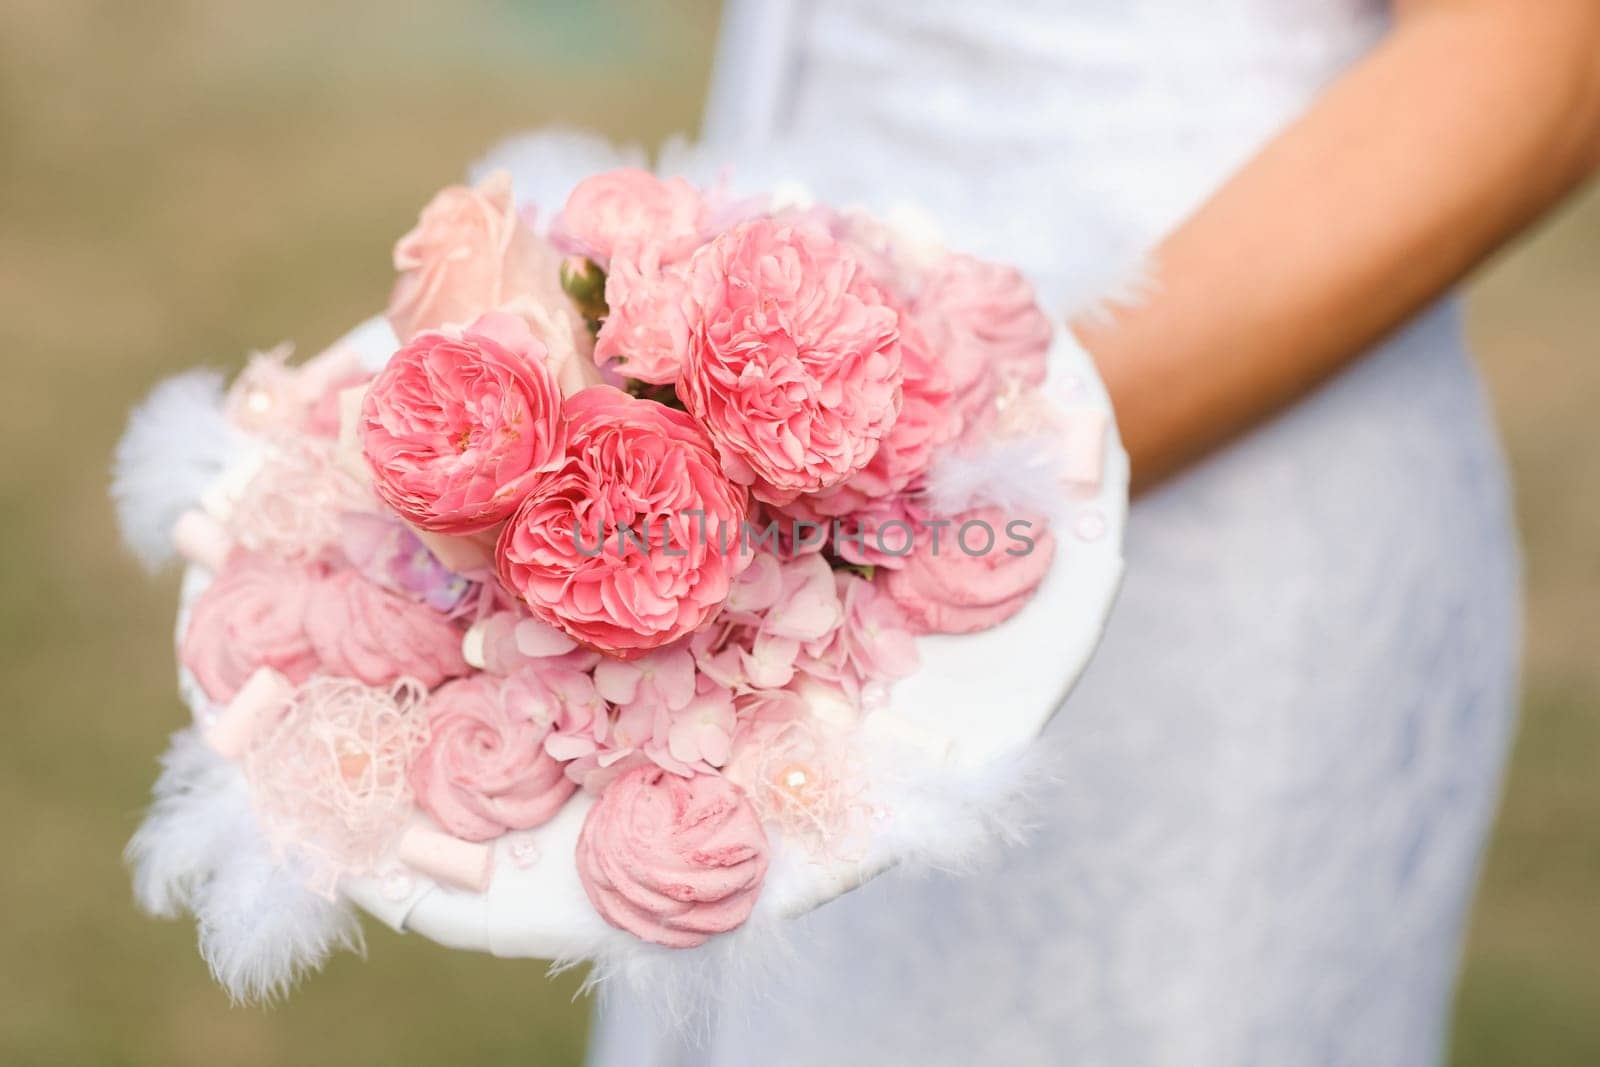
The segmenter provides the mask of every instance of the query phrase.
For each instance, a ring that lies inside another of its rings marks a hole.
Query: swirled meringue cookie
[[[429,697],[427,708],[431,738],[410,766],[409,777],[418,804],[454,836],[469,841],[489,841],[513,830],[531,829],[552,819],[577,786],[565,773],[562,764],[546,753],[544,742],[552,727],[546,708],[554,708],[555,699],[534,672],[526,672],[525,677],[508,682],[484,673],[446,682]]]
[[[356,678],[371,686],[386,685],[403,676],[414,677],[430,690],[449,678],[467,673],[469,668],[461,654],[461,630],[442,613],[371,583],[354,570],[345,570],[313,585],[304,614],[306,634],[327,673]]]
[[[753,808],[736,786],[721,776],[703,775],[685,778],[645,765],[614,779],[588,814],[577,843],[576,858],[580,879],[592,904],[607,922],[646,941],[672,948],[690,948],[744,923],[752,912],[768,865],[767,839]]]

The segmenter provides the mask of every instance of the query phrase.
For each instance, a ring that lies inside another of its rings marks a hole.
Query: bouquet
[[[231,384],[201,372],[164,383],[134,415],[118,453],[115,491],[127,540],[153,566],[176,553],[187,565],[176,638],[181,690],[195,721],[174,736],[148,817],[127,848],[138,900],[153,914],[195,914],[204,958],[235,998],[268,998],[361,934],[351,905],[451,946],[564,961],[598,960],[597,977],[716,951],[748,952],[751,940],[896,863],[958,863],[985,839],[1016,830],[1014,803],[1029,782],[1027,747],[1088,659],[1117,584],[1127,468],[1090,364],[1051,323],[1018,271],[943,248],[926,234],[792,195],[748,197],[624,166],[585,176],[555,205],[518,204],[506,172],[437,193],[393,252],[397,278],[386,314],[303,364],[282,348],[253,356]]]

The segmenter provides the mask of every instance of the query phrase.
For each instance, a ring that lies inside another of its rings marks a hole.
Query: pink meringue
[[[683,779],[651,765],[634,769],[612,781],[588,813],[577,844],[576,859],[580,879],[592,904],[607,922],[646,941],[672,948],[689,948],[743,924],[752,913],[768,864],[767,839],[753,807],[736,786],[721,776],[703,775]]]
[[[550,820],[577,787],[566,775],[560,762],[546,754],[544,742],[552,727],[556,702],[534,673],[508,682],[483,673],[442,685],[429,699],[426,710],[432,736],[410,766],[409,777],[418,805],[454,836],[469,841],[488,841],[512,830],[532,829]]]
[[[470,669],[461,654],[462,631],[444,615],[406,597],[375,585],[353,570],[345,570],[315,584],[310,591],[305,611],[305,630],[310,642],[327,673],[356,678],[371,686],[383,686],[403,676],[413,678],[429,689]]]
[[[283,563],[263,555],[235,554],[193,604],[178,656],[210,698],[222,704],[232,699],[257,668],[271,667],[299,685],[317,669],[318,656],[307,632],[306,620],[309,597],[321,571],[315,567]]]
[[[1025,605],[1050,568],[1056,542],[1042,521],[1013,518],[995,507],[966,512],[938,531],[926,527],[901,568],[881,572],[882,587],[904,611],[912,628],[917,632],[968,633],[990,628],[1015,615]],[[974,525],[968,544],[974,550],[990,539],[980,527],[993,535],[986,551],[972,552],[962,548],[963,527]]]

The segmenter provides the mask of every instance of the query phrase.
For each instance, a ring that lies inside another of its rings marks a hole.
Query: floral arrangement
[[[1103,408],[1049,400],[1043,387],[1055,330],[1019,272],[908,237],[870,216],[617,168],[582,179],[550,218],[515,202],[507,173],[439,192],[394,249],[397,278],[378,343],[341,345],[297,366],[283,349],[255,356],[228,389],[206,375],[168,382],[135,417],[119,455],[118,496],[130,541],[154,562],[173,548],[191,565],[177,643],[183,686],[198,721],[174,743],[151,816],[129,847],[140,899],[156,913],[196,912],[212,969],[239,996],[267,995],[357,933],[343,898],[413,901],[422,888],[483,895],[509,867],[569,865],[594,915],[630,941],[687,949],[745,925],[777,869],[867,869],[888,810],[868,726],[892,704],[894,684],[918,671],[921,635],[978,633],[1020,612],[1061,552],[1050,501],[1099,491],[1109,422]],[[541,855],[537,831],[564,817],[576,822],[568,855]]]

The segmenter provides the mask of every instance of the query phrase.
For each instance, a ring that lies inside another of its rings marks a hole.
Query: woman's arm
[[[1141,304],[1073,323],[1106,379],[1133,464],[1135,489],[1144,488],[1285,407],[1404,321],[1578,184],[1600,161],[1600,0],[1401,0],[1398,25],[1386,42],[1239,172],[1156,250],[1153,292]]]

